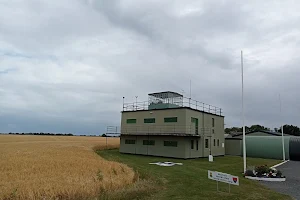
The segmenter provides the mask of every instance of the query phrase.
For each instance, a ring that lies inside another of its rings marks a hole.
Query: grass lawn
[[[146,156],[124,154],[120,154],[118,149],[98,151],[96,152],[105,159],[120,162],[126,164],[136,170],[140,177],[137,181],[137,184],[144,181],[144,186],[130,186],[127,190],[132,191],[131,187],[135,187],[136,192],[132,192],[128,197],[125,190],[122,195],[118,197],[105,197],[108,199],[164,199],[168,200],[171,199],[193,199],[198,200],[203,199],[207,199],[211,200],[216,199],[228,200],[239,199],[247,200],[260,199],[270,199],[274,200],[279,199],[291,199],[289,196],[283,195],[270,190],[263,186],[257,182],[246,179],[242,177],[243,161],[241,157],[230,156],[220,157],[215,157],[213,162],[208,162],[208,158],[195,159],[185,160]],[[240,177],[240,186],[231,185],[231,193],[228,193],[228,184],[223,183],[219,183],[219,192],[216,191],[217,182],[208,179],[208,174],[207,170],[212,170],[236,175]],[[265,164],[271,166],[280,162],[277,160],[272,160],[252,158],[247,158],[247,166],[252,166]],[[179,162],[184,164],[182,166],[176,165],[172,167],[163,167],[155,165],[148,165],[152,162],[160,162],[164,162],[168,161],[173,162]],[[142,188],[147,184],[152,186],[145,189]],[[141,188],[141,193],[137,191],[139,187]]]

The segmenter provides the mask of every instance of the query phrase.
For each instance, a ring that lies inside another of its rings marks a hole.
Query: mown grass
[[[138,179],[134,184],[123,189],[101,195],[99,199],[156,199],[167,199],[188,199],[194,200],[206,199],[213,200],[226,199],[231,200],[238,199],[249,200],[258,199],[265,200],[270,199],[274,200],[279,199],[291,199],[289,196],[283,195],[270,190],[263,186],[257,182],[246,179],[242,177],[243,162],[241,157],[228,156],[215,158],[214,162],[208,162],[207,158],[187,160],[176,159],[124,154],[120,154],[117,149],[110,150],[96,151],[100,156],[108,160],[123,163],[134,169],[139,174]],[[219,183],[219,192],[217,191],[216,182],[207,178],[207,170],[213,170],[240,176],[240,186],[231,186],[231,193],[228,193],[228,184],[223,183]],[[247,158],[248,165],[252,166],[264,164],[271,166],[280,162],[277,160],[272,160],[252,158]],[[150,162],[163,162],[167,161],[183,163],[183,166],[163,167],[153,165],[149,165]]]

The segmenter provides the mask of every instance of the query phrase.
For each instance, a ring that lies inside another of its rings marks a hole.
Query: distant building
[[[184,97],[179,93],[167,91],[167,92],[152,93],[148,95],[148,101],[123,104],[123,107],[121,123],[120,152],[124,153],[148,155],[169,157],[182,158],[189,158],[208,157],[209,153],[215,156],[221,156],[225,154],[224,143],[224,117],[221,109],[211,105],[206,104]]]
[[[277,132],[265,131],[253,131],[246,133],[246,153],[247,157],[254,157],[274,159],[283,159],[282,146],[282,137],[281,139],[282,134]],[[237,133],[232,135],[228,135],[225,139],[225,154],[228,155],[243,156],[243,133]],[[285,154],[286,159],[296,160],[300,160],[300,137],[296,137],[288,134],[284,134]]]
[[[274,132],[270,131],[261,130],[259,131],[254,131],[246,132],[245,134],[248,136],[281,136],[282,134],[278,132]],[[230,134],[225,138],[238,138],[242,139],[243,137],[243,133],[241,132],[238,132]],[[284,136],[291,136],[288,134],[284,134]]]

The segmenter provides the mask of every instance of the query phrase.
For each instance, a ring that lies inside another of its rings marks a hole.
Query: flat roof
[[[158,110],[164,110],[179,109],[187,109],[195,111],[202,113],[208,114],[221,117],[225,117],[223,115],[219,115],[208,112],[195,109],[194,109],[190,107],[177,107],[175,108],[165,108],[155,109],[147,110],[149,109],[145,110],[135,110],[125,111],[121,111],[122,113],[125,112],[143,112],[147,111],[146,112]]]

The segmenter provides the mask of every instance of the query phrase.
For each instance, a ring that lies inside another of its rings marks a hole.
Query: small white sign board
[[[213,162],[213,156],[211,155],[209,155],[209,162]]]
[[[209,179],[217,181],[226,183],[234,185],[239,185],[239,177],[224,173],[215,171],[212,171],[208,170],[208,177]]]

